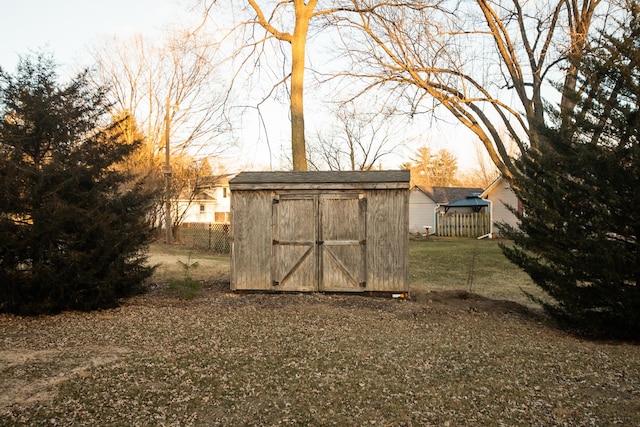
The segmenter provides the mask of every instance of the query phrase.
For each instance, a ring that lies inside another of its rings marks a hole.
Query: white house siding
[[[503,222],[513,226],[518,226],[518,221],[516,217],[505,205],[505,204],[518,210],[519,203],[518,199],[507,181],[501,178],[500,178],[489,187],[487,189],[483,194],[483,198],[490,200],[492,204],[493,224],[499,223]],[[495,226],[493,231],[497,233]]]
[[[184,217],[183,223],[214,223],[218,222],[225,223],[229,223],[230,217],[230,192],[228,187],[216,187],[204,190],[200,195],[190,202],[187,200],[177,200],[178,210],[183,211],[186,207],[187,211]]]
[[[196,223],[194,222],[210,223],[214,222],[215,202],[210,200],[194,200],[188,207],[183,222],[186,223]],[[189,202],[186,200],[178,201],[178,210],[183,211]],[[201,206],[205,207],[201,210]]]
[[[228,186],[215,188],[216,193],[215,198],[216,204],[214,207],[214,222],[230,223],[230,191]]]
[[[409,231],[412,233],[419,233],[423,234],[425,231],[425,226],[429,226],[432,234],[435,230],[435,226],[434,209],[436,206],[435,202],[423,192],[419,189],[413,188],[410,193],[409,210]]]

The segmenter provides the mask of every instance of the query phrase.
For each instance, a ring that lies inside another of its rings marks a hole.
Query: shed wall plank
[[[250,289],[255,290],[266,290],[271,289],[271,230],[272,202],[271,191],[237,191],[232,194],[231,205],[232,231],[233,239],[233,251],[231,273],[231,289],[236,290]]]
[[[367,290],[382,292],[408,292],[408,192],[400,190],[372,191],[367,196]]]

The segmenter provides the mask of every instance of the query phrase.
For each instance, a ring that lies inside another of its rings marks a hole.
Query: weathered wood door
[[[275,289],[309,291],[317,290],[318,286],[317,249],[317,203],[318,197],[314,195],[287,195],[274,196],[273,205],[272,234],[273,238],[272,267],[272,282]]]
[[[366,285],[365,278],[365,255],[366,218],[365,214],[366,200],[363,195],[357,194],[346,193],[342,194],[332,194],[320,196],[319,214],[319,270],[320,291],[362,291]]]
[[[349,193],[316,195],[292,194],[282,194],[274,197],[272,227],[273,244],[272,281],[274,289],[308,291],[364,291],[366,272],[365,266],[366,200],[361,194]]]

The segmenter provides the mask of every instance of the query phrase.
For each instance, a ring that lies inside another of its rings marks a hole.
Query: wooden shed
[[[242,172],[230,181],[232,245],[231,286],[232,290],[408,293],[408,251],[409,171],[370,171],[324,172]]]

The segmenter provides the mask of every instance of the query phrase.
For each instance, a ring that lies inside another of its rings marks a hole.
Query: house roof
[[[431,198],[436,204],[445,205],[464,198],[473,193],[482,193],[482,188],[474,187],[430,187],[414,186],[419,190]]]
[[[265,172],[242,172],[229,181],[231,189],[280,188],[301,188],[308,186],[315,188],[341,188],[347,186],[356,186],[370,188],[408,188],[410,179],[410,172],[406,170],[397,170],[393,171],[309,171],[305,172],[291,171]]]
[[[195,192],[195,194],[190,194],[190,192],[181,192],[177,200],[188,200],[207,201],[216,200],[215,192],[213,192],[206,188],[202,189],[198,188]]]
[[[232,174],[226,174],[222,175],[214,175],[199,177],[198,188],[204,188],[223,187],[228,186],[230,178],[234,175]]]

